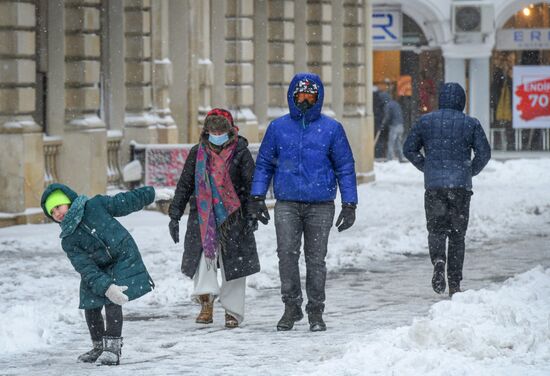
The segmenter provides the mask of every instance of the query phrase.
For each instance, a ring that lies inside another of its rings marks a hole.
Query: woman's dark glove
[[[174,219],[171,219],[169,223],[169,231],[174,243],[178,243],[179,241],[179,221]]]
[[[248,207],[247,209],[249,216],[253,219],[259,220],[261,222],[265,225],[267,225],[270,219],[270,215],[269,214],[268,209],[265,203],[265,198],[261,196],[251,196],[248,201]]]
[[[246,235],[247,234],[252,233],[258,229],[258,220],[255,218],[250,217],[252,216],[248,216],[246,220],[246,223],[244,231]]]
[[[342,209],[337,220],[335,225],[338,229],[339,233],[343,231],[350,228],[355,222],[355,216],[356,204],[350,204],[344,203],[342,205]]]

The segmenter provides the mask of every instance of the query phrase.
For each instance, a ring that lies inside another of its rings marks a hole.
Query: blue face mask
[[[215,135],[211,134],[210,133],[208,138],[209,142],[215,145],[220,146],[222,145],[229,140],[229,136],[228,133],[225,133],[221,135]]]

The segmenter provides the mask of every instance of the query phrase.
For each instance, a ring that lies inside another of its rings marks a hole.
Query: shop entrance
[[[373,79],[374,89],[373,102],[376,144],[375,149],[375,158],[386,158],[388,131],[387,127],[382,127],[382,122],[384,111],[384,104],[381,98],[381,93],[386,92],[400,104],[402,110],[406,137],[412,126],[419,116],[437,109],[438,87],[444,78],[442,50],[428,47],[428,42],[422,30],[414,20],[403,13],[403,40],[402,47],[398,50],[377,50],[373,51]]]
[[[550,129],[513,129],[513,82],[512,77],[513,67],[523,65],[550,66],[550,53],[549,44],[546,40],[550,34],[550,5],[545,3],[531,5],[519,11],[504,23],[501,29],[497,30],[497,44],[491,58],[491,124],[490,137],[493,149],[502,150],[548,150],[550,146]],[[514,43],[507,42],[499,33],[512,34]]]

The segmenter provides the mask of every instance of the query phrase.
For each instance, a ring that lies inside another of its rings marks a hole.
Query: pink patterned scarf
[[[205,257],[211,261],[216,259],[219,244],[223,229],[221,227],[228,218],[240,208],[241,204],[230,177],[229,171],[237,144],[236,139],[217,153],[203,142],[200,143],[198,151],[195,172],[195,186],[199,224],[203,249]]]

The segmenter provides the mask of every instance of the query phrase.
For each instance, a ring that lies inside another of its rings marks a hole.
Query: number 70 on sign
[[[528,97],[531,104],[531,107],[541,106],[542,107],[546,107],[548,106],[550,102],[549,97],[547,94],[529,94]]]

